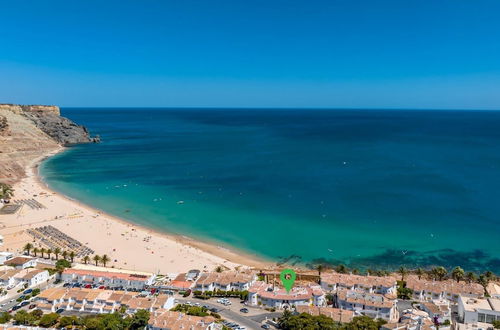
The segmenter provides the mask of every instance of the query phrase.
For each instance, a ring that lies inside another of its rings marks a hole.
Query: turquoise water
[[[274,260],[311,264],[319,262],[342,263],[358,267],[392,268],[401,265],[458,265],[471,270],[492,270],[500,273],[500,171],[500,112],[468,111],[298,110],[94,109],[61,109],[64,115],[89,128],[92,133],[101,135],[103,143],[78,146],[45,162],[41,168],[42,175],[52,188],[110,213],[153,228],[212,241]]]

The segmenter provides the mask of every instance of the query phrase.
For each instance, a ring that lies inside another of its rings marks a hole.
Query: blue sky
[[[0,0],[0,102],[57,104],[63,106],[275,107],[395,108],[500,109],[500,0],[428,0],[360,1],[352,0],[306,1],[239,0],[218,1],[168,0],[106,1],[101,0],[21,1]]]

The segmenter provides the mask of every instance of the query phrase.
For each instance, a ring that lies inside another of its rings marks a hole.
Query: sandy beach
[[[3,251],[19,252],[26,243],[30,242],[36,247],[42,247],[38,241],[35,242],[32,236],[25,232],[26,229],[50,225],[56,228],[92,249],[99,255],[107,254],[111,260],[109,267],[150,272],[169,273],[185,272],[191,269],[214,270],[218,265],[231,269],[248,267],[269,268],[271,264],[250,256],[215,245],[191,239],[185,236],[169,235],[130,223],[78,202],[49,189],[38,177],[38,165],[42,160],[63,150],[62,148],[34,160],[26,169],[27,177],[14,185],[15,195],[13,200],[28,199],[34,198],[46,208],[33,209],[24,204],[15,214],[0,215],[0,234],[4,236]]]

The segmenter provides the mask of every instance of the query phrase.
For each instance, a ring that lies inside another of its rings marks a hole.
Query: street
[[[201,306],[206,305],[212,308],[216,308],[220,310],[219,314],[226,320],[237,323],[249,329],[259,329],[263,323],[261,323],[267,315],[272,314],[276,317],[282,314],[280,313],[270,313],[259,308],[253,308],[240,303],[240,299],[230,299],[232,304],[229,306],[225,306],[216,302],[214,298],[208,300],[204,300],[193,298],[190,299],[186,298],[175,298],[181,303],[191,302],[193,304],[198,302]],[[244,308],[244,307],[249,309],[250,313],[246,314],[239,312],[239,309]]]

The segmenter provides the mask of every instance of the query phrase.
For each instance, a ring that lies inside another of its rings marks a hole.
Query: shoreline
[[[22,240],[23,245],[32,239],[30,235],[24,233],[24,229],[39,227],[46,222],[91,248],[99,255],[106,254],[111,258],[109,265],[116,268],[130,269],[131,265],[138,270],[172,272],[188,271],[197,265],[200,270],[211,271],[219,265],[230,269],[239,268],[273,268],[272,262],[234,249],[199,240],[182,235],[178,235],[153,229],[113,215],[83,203],[50,188],[40,175],[39,171],[41,163],[47,159],[66,150],[63,146],[32,160],[26,168],[26,177],[14,184],[15,193],[14,200],[26,198],[36,195],[37,200],[47,205],[47,209],[39,210],[31,210],[24,206],[13,215],[1,215],[0,220],[3,226],[0,231],[5,237],[5,248],[10,251],[22,248],[19,243],[14,245],[9,236],[16,237],[17,242]],[[130,248],[129,239],[136,243],[146,243],[155,242],[160,243],[161,254],[160,258],[171,259],[169,268],[160,264],[161,259],[145,257],[159,251],[153,250],[149,244],[141,244],[148,254],[125,257]],[[109,230],[104,238],[91,236],[102,236],[104,232],[98,232],[91,230],[98,225]],[[51,219],[39,221],[37,213],[51,214]],[[118,248],[103,249],[102,245],[109,245],[110,242]],[[146,259],[151,263],[145,270],[140,268],[146,264]],[[113,253],[119,250],[119,245],[123,250],[119,253]],[[119,236],[114,234],[124,230]],[[44,203],[49,197],[51,202]],[[52,207],[48,206],[52,203],[57,204]],[[76,221],[70,219],[84,219]],[[140,236],[144,237],[141,242]],[[72,211],[72,215],[67,214]]]

